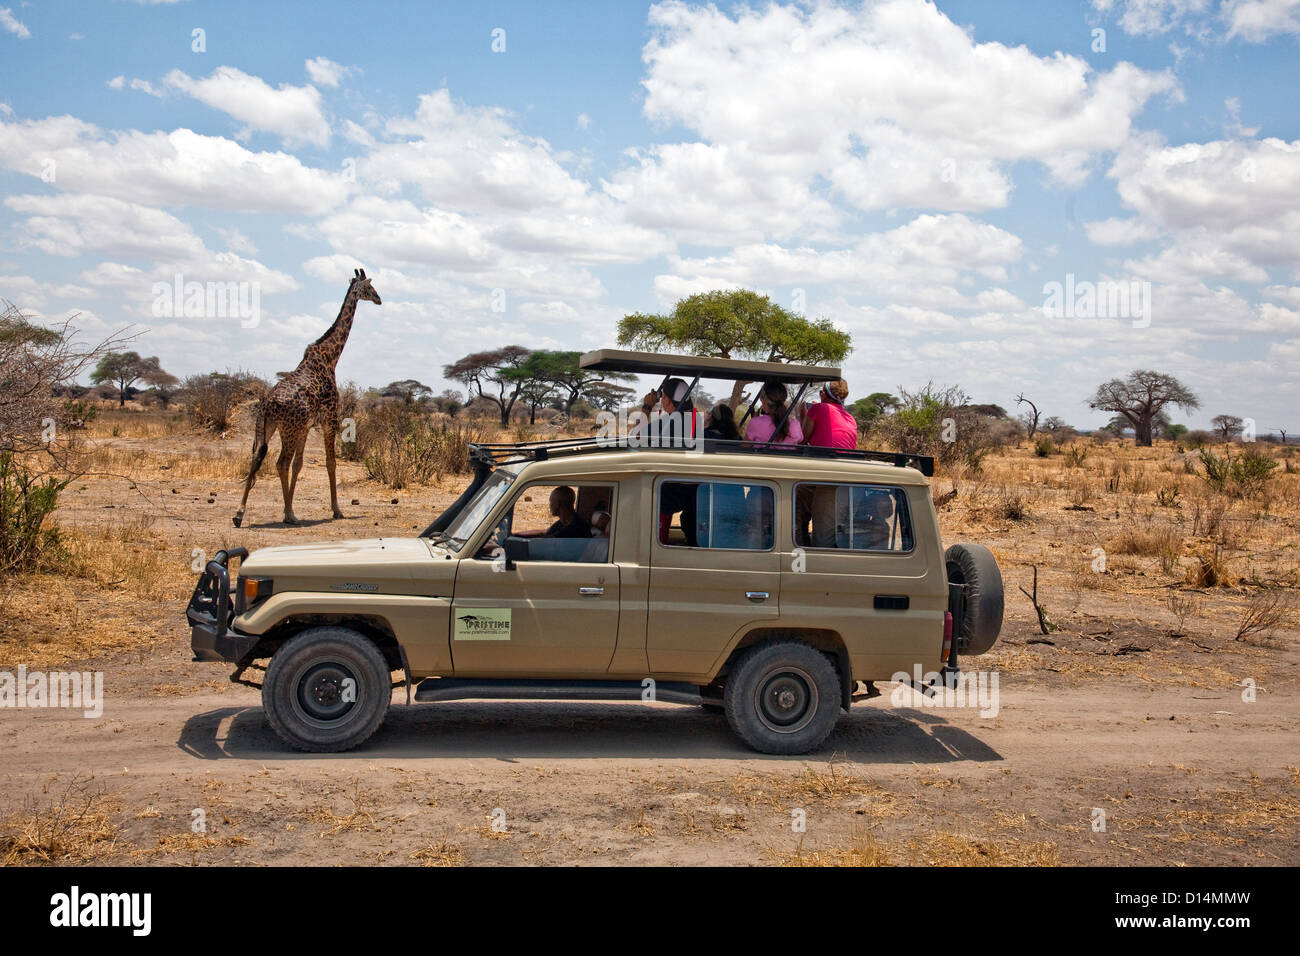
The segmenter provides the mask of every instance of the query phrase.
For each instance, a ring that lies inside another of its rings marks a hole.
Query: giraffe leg
[[[292,504],[293,492],[290,479],[291,464],[293,459],[296,440],[291,440],[291,436],[281,432],[281,439],[282,444],[276,467],[281,483],[284,502],[284,522],[291,525],[297,524],[297,520],[292,511]]]
[[[345,517],[339,506],[337,494],[336,477],[335,439],[337,426],[331,421],[325,425],[323,429],[325,447],[326,465],[329,481],[332,512],[334,519]]]
[[[268,434],[265,411],[259,410],[255,431],[252,460],[239,507],[232,519],[235,528],[241,527],[248,498],[257,478],[257,474],[267,454],[267,443],[276,426],[272,425]]]
[[[298,449],[293,458],[291,466],[290,491],[290,501],[296,493],[296,484],[303,465],[305,451],[305,447]]]

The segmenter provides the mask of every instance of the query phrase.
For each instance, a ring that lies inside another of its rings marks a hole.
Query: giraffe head
[[[381,306],[382,300],[378,293],[374,290],[370,280],[361,269],[355,269],[352,287],[356,293],[358,300],[367,300]]]

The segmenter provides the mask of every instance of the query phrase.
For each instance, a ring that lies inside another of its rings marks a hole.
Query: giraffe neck
[[[346,295],[338,316],[332,326],[317,342],[319,353],[331,368],[335,367],[348,338],[356,309],[357,297],[355,287],[351,287]]]

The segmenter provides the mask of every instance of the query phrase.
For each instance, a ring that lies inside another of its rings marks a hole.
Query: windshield
[[[448,528],[443,539],[457,553],[492,510],[516,479],[516,476],[503,470],[498,470],[489,479],[458,517]]]

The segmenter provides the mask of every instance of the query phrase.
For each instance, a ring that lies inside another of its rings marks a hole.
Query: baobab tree
[[[1154,426],[1166,406],[1173,405],[1189,411],[1200,407],[1200,402],[1191,390],[1171,375],[1141,368],[1130,373],[1126,379],[1114,379],[1099,386],[1095,394],[1088,402],[1090,408],[1113,413],[1134,428],[1136,445],[1151,447]]]

